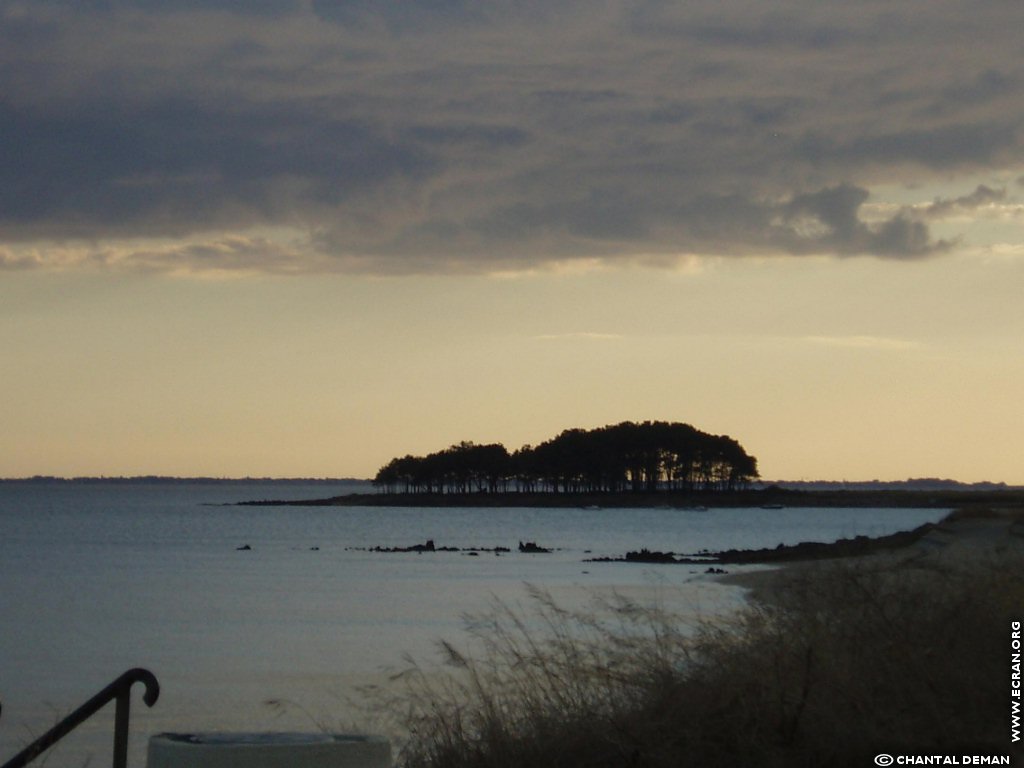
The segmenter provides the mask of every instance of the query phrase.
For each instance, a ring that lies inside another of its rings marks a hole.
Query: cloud
[[[796,250],[801,246],[820,252],[827,251],[842,254],[872,253],[879,256],[900,257],[918,257],[946,249],[949,244],[945,242],[932,242],[926,226],[900,213],[874,226],[865,223],[858,216],[858,211],[868,197],[867,190],[847,185],[842,185],[809,194],[798,195],[783,208],[783,221],[788,224],[788,231],[797,236],[791,240],[790,250]]]
[[[92,244],[86,243],[51,242],[27,247],[21,246],[0,249],[0,270],[43,269],[54,271],[80,269],[129,271],[156,274],[185,275],[239,275],[256,273],[286,275],[338,269],[335,260],[324,261],[323,257],[312,254],[300,244],[256,235],[227,235],[208,239],[191,239],[185,242]]]
[[[923,258],[953,247],[930,232],[930,222],[996,202],[989,187],[875,220],[863,215],[873,189],[898,184],[925,186],[933,179],[969,178],[1023,167],[1024,117],[1017,33],[1024,17],[1021,4],[987,0],[967,6],[953,0],[875,4],[696,0],[689,4],[619,0],[596,7],[575,0],[479,4],[450,0],[398,4],[378,0],[229,2],[225,0],[33,0],[0,0],[0,244],[12,249],[90,247],[137,258],[100,264],[218,263],[269,271],[484,272],[533,269],[574,260],[669,262],[683,253],[734,256],[777,254]],[[269,255],[279,245],[252,235],[266,227],[290,232],[288,254]],[[194,243],[236,244],[204,258]],[[17,263],[30,267],[60,262],[56,255]]]
[[[9,248],[0,248],[0,272],[7,271],[17,271],[33,269],[43,266],[38,259],[29,254],[20,254],[15,252]]]
[[[853,335],[849,336],[813,336],[805,337],[804,341],[813,344],[823,346],[865,350],[888,351],[901,351],[916,348],[920,345],[916,342],[900,339],[862,335]]]
[[[979,185],[972,193],[953,199],[945,199],[937,200],[922,209],[921,213],[925,216],[933,218],[943,218],[968,212],[984,206],[989,206],[1001,203],[1007,198],[1005,189],[994,189],[984,185]]]

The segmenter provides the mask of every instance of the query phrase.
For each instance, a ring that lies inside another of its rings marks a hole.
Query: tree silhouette
[[[688,424],[646,421],[641,423],[624,422],[591,430],[569,429],[535,446],[524,446],[511,455],[503,445],[462,442],[423,457],[406,456],[393,459],[378,471],[373,483],[389,493],[492,493],[505,492],[598,493],[677,491],[731,491],[740,489],[758,477],[757,462],[732,437],[706,434]]]

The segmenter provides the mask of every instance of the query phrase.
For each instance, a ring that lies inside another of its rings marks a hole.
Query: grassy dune
[[[414,666],[375,700],[406,736],[400,763],[410,768],[617,766],[865,766],[878,754],[1005,754],[1009,751],[1009,621],[1024,614],[1024,557],[1015,539],[1007,546],[973,548],[968,552],[926,551],[788,567],[773,577],[742,612],[728,620],[687,627],[667,613],[623,600],[591,612],[566,612],[542,593],[533,594],[532,610],[524,612],[497,606],[492,614],[471,624],[465,650],[446,644],[447,665],[443,672]]]

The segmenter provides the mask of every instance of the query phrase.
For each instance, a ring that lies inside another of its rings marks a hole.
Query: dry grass
[[[936,556],[901,564],[839,563],[789,570],[769,601],[757,601],[729,622],[687,628],[666,612],[622,600],[589,612],[568,612],[536,590],[528,612],[497,605],[491,615],[470,624],[469,652],[445,644],[446,671],[414,666],[397,679],[398,687],[378,693],[377,704],[394,717],[408,737],[399,759],[406,768],[617,766],[863,766],[878,752],[951,752],[982,747],[988,753],[1009,748],[1007,707],[1009,620],[1024,609],[1024,572],[1020,558],[1003,553],[953,563]]]

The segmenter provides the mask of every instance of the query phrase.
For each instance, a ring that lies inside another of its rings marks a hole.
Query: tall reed
[[[443,643],[444,668],[412,664],[389,688],[377,692],[376,703],[393,718],[405,736],[399,762],[408,768],[472,768],[583,766],[867,766],[875,753],[1008,748],[1008,684],[1009,620],[1024,610],[1024,564],[1019,555],[991,553],[971,559],[922,556],[897,563],[891,557],[789,568],[773,579],[771,588],[728,621],[705,621],[690,627],[665,610],[615,598],[587,611],[566,611],[542,591],[532,589],[526,610],[497,604],[489,615],[470,621],[464,647]]]

